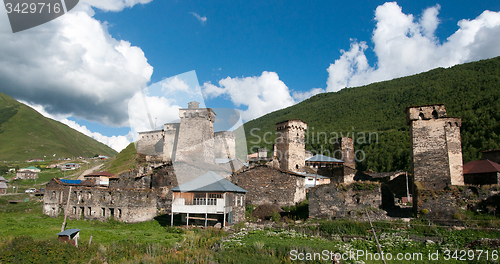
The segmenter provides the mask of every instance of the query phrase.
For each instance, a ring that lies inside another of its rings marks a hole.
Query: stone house
[[[483,185],[500,184],[500,164],[494,162],[489,160],[478,160],[476,161],[472,161],[465,164],[463,168],[464,174],[464,180],[465,184],[476,185]]]
[[[52,217],[56,217],[68,210],[66,213],[69,219],[78,219],[99,220],[103,221],[112,217],[118,221],[129,223],[139,222],[152,220],[156,216],[157,208],[156,195],[151,189],[125,189],[98,187],[93,182],[76,180],[74,181],[64,181],[60,179],[54,178],[46,185],[43,201],[43,213]]]
[[[209,171],[193,180],[180,185],[172,189],[171,225],[173,225],[174,214],[181,214],[184,221],[188,227],[190,221],[207,226],[222,222],[222,226],[231,225],[245,220],[245,195],[247,191],[237,186],[213,172]]]
[[[290,206],[305,200],[306,196],[305,180],[306,176],[301,174],[282,170],[264,165],[260,165],[249,168],[245,168],[233,174],[231,180],[236,185],[248,191],[246,198],[246,203],[255,205],[268,204],[277,204],[281,206]]]

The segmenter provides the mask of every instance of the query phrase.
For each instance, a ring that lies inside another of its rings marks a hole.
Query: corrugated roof
[[[344,161],[334,158],[326,156],[319,154],[305,160],[308,162],[330,162],[343,163]]]
[[[0,182],[0,189],[7,189],[7,186],[5,182]]]
[[[487,173],[500,172],[500,164],[493,162],[489,160],[476,160],[478,161],[473,161],[466,163],[463,167],[463,174],[476,174]]]
[[[172,191],[183,192],[242,192],[246,193],[247,191],[235,185],[229,181],[212,171],[210,171],[195,179],[178,186],[172,189]]]
[[[100,176],[111,177],[115,177],[115,175],[106,171],[97,171],[99,172],[94,172],[86,175],[83,177],[92,176]]]

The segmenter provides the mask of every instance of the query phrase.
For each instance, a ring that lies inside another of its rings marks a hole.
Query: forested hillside
[[[448,116],[462,118],[462,144],[464,163],[481,157],[479,151],[499,148],[500,122],[500,57],[459,65],[447,69],[439,68],[424,73],[354,88],[347,88],[337,92],[320,94],[288,108],[276,111],[244,124],[249,152],[254,152],[259,147],[266,147],[270,150],[275,136],[274,125],[279,122],[292,119],[300,119],[308,123],[308,130],[306,136],[306,149],[318,152],[324,151],[333,151],[333,137],[355,133],[355,150],[362,150],[366,158],[357,164],[359,169],[383,172],[401,169],[410,170],[410,151],[409,128],[406,122],[405,110],[408,105],[445,104]],[[259,140],[267,132],[273,132],[272,136],[266,137],[266,142]],[[367,139],[370,132],[371,142]]]

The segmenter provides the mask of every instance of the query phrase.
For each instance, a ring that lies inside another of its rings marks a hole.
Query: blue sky
[[[240,109],[243,122],[297,103],[317,93],[337,91],[345,87],[352,87],[422,72],[438,67],[449,67],[456,64],[500,56],[500,1],[402,1],[394,2],[372,1],[220,1],[118,0],[81,0],[77,6],[66,15],[38,27],[14,34],[10,30],[10,26],[5,14],[0,15],[0,91],[26,103],[45,115],[60,121],[119,150],[134,138],[133,133],[145,128],[131,128],[129,124],[142,122],[129,117],[130,101],[143,89],[158,122],[175,118],[177,108],[186,106],[184,101],[168,98],[172,93],[155,96],[156,87],[170,87],[178,94],[183,92],[182,75],[194,71],[200,87],[190,84],[188,89],[194,89],[203,96],[206,106]]]

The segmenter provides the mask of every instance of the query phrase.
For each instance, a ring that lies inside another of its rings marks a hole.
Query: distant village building
[[[21,168],[17,171],[20,172],[34,172],[38,173],[41,172],[41,168],[40,170],[39,168],[32,166],[25,168]]]
[[[67,163],[65,164],[59,165],[59,168],[64,171],[67,170],[75,170],[80,168],[80,164],[74,163]]]
[[[490,160],[478,160],[476,161],[472,161],[465,164],[463,170],[464,174],[464,178],[465,184],[476,185],[485,185],[500,184],[500,164],[494,162]]]
[[[16,174],[16,179],[20,179],[24,180],[29,179],[38,179],[38,172],[34,172],[30,170],[26,170],[28,171],[18,171]]]
[[[298,173],[283,170],[263,165],[259,165],[249,168],[245,168],[233,174],[231,181],[238,186],[248,191],[246,198],[248,204],[258,205],[265,204],[277,204],[281,206],[290,206],[305,200],[306,196],[305,180],[306,176]]]
[[[205,226],[220,223],[224,226],[240,222],[245,220],[245,195],[247,191],[237,186],[213,172],[209,171],[195,179],[178,186],[172,189],[171,225],[173,225],[174,214],[181,214],[183,220],[188,227],[190,222]]]
[[[325,176],[323,176],[316,174],[303,174],[306,176],[305,179],[305,185],[306,189],[320,185],[326,184],[330,184],[330,178]]]

